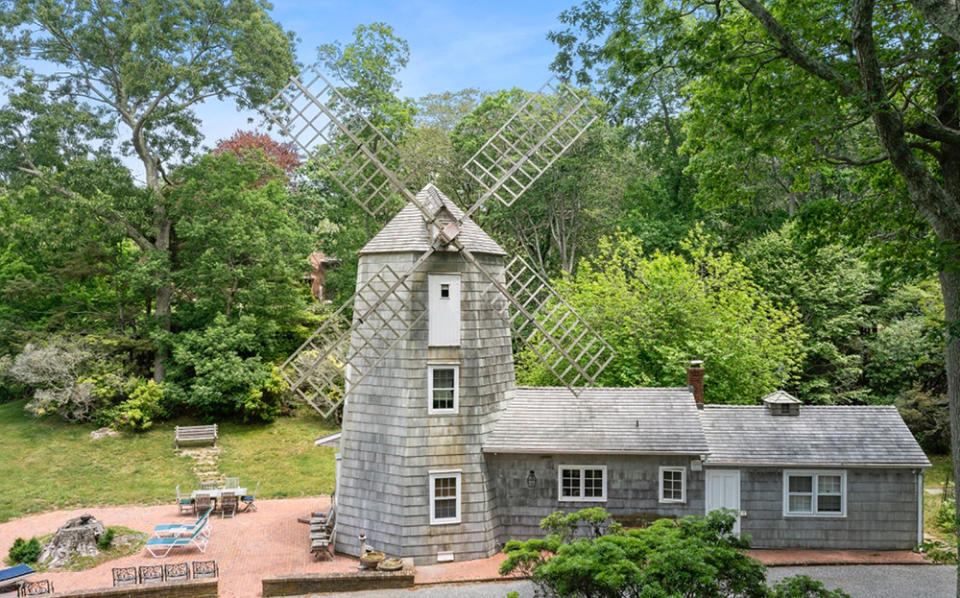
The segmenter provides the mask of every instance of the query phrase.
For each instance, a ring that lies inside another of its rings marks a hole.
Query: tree
[[[161,334],[170,330],[174,286],[168,274],[175,228],[163,181],[171,163],[191,156],[201,144],[194,108],[208,98],[233,98],[241,108],[263,105],[295,71],[292,36],[267,16],[269,5],[261,0],[199,0],[195,2],[170,2],[166,0],[62,3],[50,0],[1,0],[0,5],[0,45],[3,49],[2,73],[20,89],[12,93],[0,119],[3,146],[8,150],[1,162],[9,168],[5,176],[22,181],[24,174],[34,177],[49,193],[123,231],[155,266],[149,283],[154,295],[152,311],[155,327]],[[125,153],[134,153],[144,168],[145,188],[133,194],[113,194],[88,179],[79,184],[68,175],[90,157],[82,150],[93,149],[101,161],[117,140]],[[164,378],[166,354],[162,343],[154,355],[153,374],[157,382]],[[59,141],[55,131],[65,131],[85,140],[78,151]],[[36,60],[48,67],[37,73],[30,69]],[[116,136],[120,126],[126,131],[123,137]]]
[[[676,386],[683,383],[686,365],[692,357],[706,360],[708,402],[751,404],[792,379],[802,358],[803,332],[796,312],[790,308],[779,310],[752,280],[747,269],[729,254],[713,251],[705,239],[693,237],[686,244],[687,256],[658,253],[644,257],[638,238],[621,237],[600,239],[595,255],[582,260],[575,277],[555,281],[560,294],[618,353],[597,379],[600,386]],[[527,350],[518,355],[518,382],[539,385],[555,383],[547,370]]]
[[[805,237],[791,224],[751,241],[740,254],[744,264],[751,270],[753,278],[779,308],[797,310],[805,332],[803,361],[796,381],[790,389],[805,403],[832,404],[875,402],[882,397],[873,397],[863,379],[865,346],[867,341],[861,333],[874,325],[879,295],[879,278],[855,252],[838,244],[818,246]],[[898,386],[886,388],[883,397],[906,389]]]
[[[219,155],[225,152],[231,152],[242,159],[251,152],[260,151],[265,155],[268,161],[280,168],[287,177],[291,177],[302,162],[293,142],[280,143],[271,138],[268,134],[242,130],[238,130],[234,135],[227,139],[220,140],[213,151],[213,155]]]
[[[632,177],[633,155],[624,131],[601,122],[596,123],[527,190],[520,199],[507,208],[492,200],[474,216],[480,225],[493,232],[509,251],[520,251],[534,267],[544,274],[574,271],[580,258],[589,254],[600,236],[609,232],[620,213],[620,200]],[[531,95],[518,89],[488,94],[473,112],[463,118],[454,130],[452,140],[458,164],[463,164],[502,126]],[[480,195],[480,188],[470,179],[462,176],[457,195],[471,204]],[[591,98],[590,109],[602,113],[605,107],[595,98]],[[538,128],[528,124],[532,132]]]
[[[695,157],[690,164],[704,189],[720,201],[736,201],[742,158],[758,154],[779,157],[806,174],[818,169],[826,175],[846,174],[874,191],[845,198],[847,219],[872,208],[866,198],[879,196],[887,216],[879,220],[857,219],[865,227],[885,226],[890,232],[922,221],[936,241],[936,252],[929,264],[939,275],[945,310],[945,357],[950,408],[954,473],[960,476],[960,90],[956,74],[960,65],[960,13],[955,4],[927,0],[877,5],[875,1],[799,3],[742,0],[713,2],[617,2],[609,9],[593,1],[565,13],[564,20],[581,29],[582,39],[571,30],[565,33],[561,53],[572,70],[574,57],[582,59],[583,77],[611,65],[621,79],[608,79],[615,95],[634,96],[630,86],[659,71],[675,69],[690,78],[687,150]]]
[[[645,528],[624,530],[601,508],[591,508],[568,514],[557,512],[541,521],[541,528],[550,533],[545,539],[508,542],[504,549],[508,556],[500,568],[501,575],[519,572],[531,576],[539,595],[588,598],[605,597],[682,598],[686,597],[733,598],[850,598],[840,590],[829,591],[820,583],[803,576],[785,579],[772,591],[765,584],[765,566],[744,554],[750,542],[732,533],[734,517],[716,510],[705,517],[685,517],[679,520],[660,519]]]
[[[327,174],[325,169],[336,173],[346,168],[348,176],[353,175],[354,164],[345,163],[346,156],[336,154],[343,147],[348,155],[357,151],[344,137],[333,141],[344,145],[333,147],[319,147],[304,168],[303,203],[302,214],[309,230],[314,234],[321,252],[342,259],[342,265],[327,276],[325,287],[334,295],[336,304],[344,301],[355,291],[357,251],[403,207],[399,194],[389,198],[387,207],[373,218],[355,202],[344,189]],[[406,41],[396,36],[392,28],[383,22],[356,27],[353,41],[345,45],[337,42],[318,47],[318,61],[347,85],[339,89],[380,132],[395,146],[400,146],[413,125],[414,107],[412,101],[398,98],[399,83],[395,76],[406,65],[409,58],[409,49]],[[390,189],[383,177],[369,165],[363,175]],[[399,162],[389,161],[385,166],[396,172],[401,168]],[[372,139],[372,132],[366,129],[362,133]]]

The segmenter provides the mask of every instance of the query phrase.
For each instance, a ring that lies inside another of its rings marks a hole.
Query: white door
[[[739,536],[740,530],[740,472],[736,470],[714,470],[706,469],[706,513],[722,508],[730,509],[735,512],[736,516],[733,532]]]
[[[429,346],[460,346],[460,276],[455,274],[428,274]]]

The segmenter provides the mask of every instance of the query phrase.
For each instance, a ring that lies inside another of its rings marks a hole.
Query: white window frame
[[[430,525],[436,525],[457,524],[461,522],[462,487],[461,480],[461,470],[444,470],[442,471],[430,471],[428,483],[429,509]],[[439,478],[455,478],[456,482],[456,516],[452,518],[436,518],[436,493],[435,480]]]
[[[659,469],[659,503],[675,503],[677,504],[686,503],[686,467],[682,466],[661,466]],[[665,488],[664,486],[665,478],[664,474],[667,472],[680,472],[681,476],[681,499],[670,498],[666,498],[664,492]]]
[[[427,372],[427,400],[428,414],[434,415],[444,415],[457,414],[459,409],[459,364],[442,364],[438,363],[428,365]],[[434,380],[433,372],[438,369],[452,369],[454,373],[453,407],[448,409],[440,409],[434,408]]]
[[[571,465],[567,464],[558,466],[557,475],[557,491],[558,501],[563,502],[607,502],[607,488],[608,482],[607,469],[606,465]],[[585,470],[600,470],[602,473],[602,496],[598,497],[585,497]],[[563,494],[563,474],[564,470],[579,470],[580,474],[580,496],[576,497],[565,497]]]
[[[783,517],[815,517],[842,518],[846,517],[847,503],[847,479],[845,470],[783,470]],[[840,476],[840,491],[841,503],[839,512],[818,512],[819,476]],[[789,505],[790,494],[789,489],[789,480],[793,477],[812,477],[811,490],[812,494],[811,511],[791,511]]]

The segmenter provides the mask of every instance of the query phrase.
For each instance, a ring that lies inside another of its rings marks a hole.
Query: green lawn
[[[94,441],[88,436],[95,426],[68,424],[54,417],[35,420],[23,411],[23,400],[0,405],[0,496],[0,522],[26,514],[61,508],[137,503],[154,504],[172,501],[176,484],[187,492],[197,486],[190,459],[178,456],[173,447],[173,423],[160,424],[143,434],[124,433]],[[241,477],[241,482],[252,489],[257,479],[262,480],[260,497],[297,496],[330,493],[333,488],[334,470],[333,449],[313,447],[312,440],[331,431],[322,419],[305,410],[292,418],[281,418],[271,424],[245,426],[234,424],[221,425],[221,470],[224,474]]]
[[[944,530],[937,526],[936,519],[942,500],[942,494],[930,494],[925,491],[923,496],[924,522],[924,531],[949,544],[953,544],[955,540],[950,539],[949,530]],[[932,467],[924,472],[924,488],[944,490],[944,482],[950,473],[952,465],[949,455],[929,455]],[[949,491],[952,491],[952,483]]]

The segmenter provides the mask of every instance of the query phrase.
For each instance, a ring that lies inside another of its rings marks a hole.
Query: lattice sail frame
[[[405,167],[400,150],[368,120],[362,111],[314,67],[308,67],[299,75],[292,78],[270,103],[279,109],[267,115],[290,139],[311,158],[327,151],[340,166],[334,170],[323,160],[315,160],[321,169],[346,193],[369,214],[375,217],[390,208],[398,194],[418,207],[429,221],[437,214],[428,207],[420,204],[410,186],[410,171]],[[389,164],[398,165],[393,170]]]
[[[487,303],[499,313],[509,325],[515,337],[534,353],[548,368],[575,396],[579,396],[582,386],[594,386],[599,374],[615,356],[615,351],[555,290],[538,272],[517,255],[506,265],[504,273],[507,292],[500,288],[500,282],[490,277],[491,282],[484,294]],[[473,258],[467,254],[468,261]]]
[[[280,370],[292,391],[325,417],[329,417],[342,403],[349,389],[359,384],[427,313],[425,306],[417,300],[408,282],[410,272],[399,274],[387,264],[363,284],[359,290],[332,315],[285,361]],[[352,322],[347,320],[346,311],[352,304],[355,311]]]
[[[574,144],[599,116],[587,105],[587,97],[581,97],[566,83],[556,83],[552,77],[535,93],[529,97],[511,117],[462,167],[479,185],[484,192],[463,217],[468,217],[492,196],[509,207],[564,153]]]
[[[550,80],[523,103],[511,117],[462,167],[480,186],[484,193],[454,225],[443,229],[440,242],[453,243],[487,278],[500,297],[491,302],[501,310],[515,336],[531,349],[573,393],[579,395],[579,384],[595,385],[597,375],[613,358],[613,350],[541,277],[518,257],[507,268],[508,287],[526,281],[531,274],[536,280],[536,289],[524,282],[513,293],[487,272],[456,239],[463,222],[492,196],[509,207],[597,120],[597,116],[570,86]],[[376,216],[388,209],[397,194],[414,204],[423,214],[426,222],[434,222],[443,204],[429,195],[423,204],[409,187],[410,175],[396,146],[374,126],[346,96],[313,66],[292,79],[270,104],[282,106],[277,114],[268,115],[295,144],[312,157],[326,151],[338,166],[332,169],[324,159],[315,161],[328,176],[370,215]],[[325,417],[331,416],[345,398],[426,313],[422,306],[411,305],[420,315],[398,327],[391,323],[403,309],[402,296],[413,299],[406,281],[436,249],[436,243],[402,276],[386,266],[370,279],[280,367],[292,390]],[[347,322],[346,310],[353,302],[355,315],[353,322]],[[560,344],[572,340],[572,352]],[[378,299],[372,303],[367,298],[372,290]],[[589,358],[584,367],[577,360]],[[562,333],[558,341],[552,335]]]

